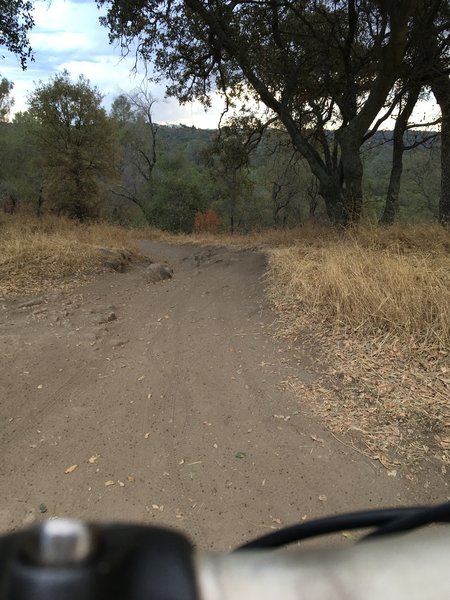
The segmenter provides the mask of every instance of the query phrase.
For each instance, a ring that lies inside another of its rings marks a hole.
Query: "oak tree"
[[[82,221],[95,214],[96,202],[100,184],[106,178],[114,175],[116,164],[116,139],[114,125],[101,105],[102,95],[81,75],[76,82],[72,82],[68,72],[64,72],[56,75],[47,83],[39,83],[29,98],[29,113],[32,119],[31,131],[36,144],[36,164],[41,171],[44,179],[43,188],[44,198],[54,211]]]
[[[196,98],[208,105],[212,94],[219,90],[232,102],[236,98],[248,103],[263,103],[285,128],[298,152],[305,158],[319,183],[319,191],[325,201],[329,217],[336,223],[345,224],[358,220],[361,214],[363,166],[359,150],[381,110],[385,107],[394,84],[399,77],[410,37],[410,25],[420,0],[399,0],[395,2],[360,0],[261,0],[257,2],[246,0],[98,0],[109,8],[103,23],[108,26],[112,40],[119,40],[124,49],[137,40],[137,51],[141,58],[151,62],[158,78],[169,78],[168,93],[185,102]]]

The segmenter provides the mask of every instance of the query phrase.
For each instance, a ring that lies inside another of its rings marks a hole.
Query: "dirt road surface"
[[[254,252],[169,246],[141,241],[141,248],[155,259],[167,260],[175,270],[173,279],[155,284],[145,283],[143,266],[126,273],[108,273],[70,294],[50,293],[21,308],[19,301],[1,303],[0,320],[0,414],[1,418],[0,465],[0,528],[4,531],[48,517],[66,515],[99,520],[126,520],[167,525],[186,531],[200,548],[227,549],[251,537],[306,518],[353,509],[411,503],[417,496],[397,477],[388,476],[387,471],[332,437],[302,402],[283,388],[282,382],[292,375],[308,380],[314,375],[301,351],[273,339],[271,325],[275,318],[263,294],[264,256]],[[432,492],[420,491],[420,500],[432,499]]]

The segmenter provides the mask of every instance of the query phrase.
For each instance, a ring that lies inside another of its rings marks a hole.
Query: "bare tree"
[[[151,187],[154,170],[157,160],[157,145],[158,125],[154,123],[152,111],[156,101],[148,89],[148,84],[144,84],[128,95],[122,94],[114,101],[111,114],[119,124],[122,149],[120,184],[115,187],[112,191],[115,195],[130,201],[141,209],[147,221],[151,223],[152,219],[149,204],[149,199],[151,195]]]

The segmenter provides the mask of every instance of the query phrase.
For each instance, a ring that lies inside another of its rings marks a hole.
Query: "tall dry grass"
[[[78,224],[68,219],[48,216],[40,219],[28,217],[3,215],[0,219],[0,295],[22,295],[47,291],[55,287],[82,279],[100,270],[103,262],[99,247],[134,250],[127,230],[106,224]]]
[[[304,402],[307,398],[314,412],[322,418],[334,433],[343,436],[346,444],[379,461],[395,476],[398,465],[413,470],[407,475],[412,481],[418,476],[411,466],[431,455],[440,462],[445,471],[450,463],[450,232],[438,226],[396,227],[386,229],[361,227],[347,232],[320,232],[304,231],[302,237],[285,247],[272,248],[269,252],[268,289],[280,316],[280,334],[309,341],[320,353],[318,381],[312,385],[293,378],[289,384]]]
[[[140,238],[170,243],[204,246],[224,246],[233,248],[256,249],[290,246],[301,240],[317,240],[318,234],[323,238],[334,234],[330,228],[314,225],[305,225],[305,226],[288,229],[268,229],[244,234],[237,232],[232,234],[227,232],[217,233],[205,233],[177,234],[166,232],[150,227],[145,227],[135,230],[134,235]]]
[[[381,229],[361,228],[339,234],[319,236],[314,241],[308,236],[294,242],[291,246],[272,249],[269,254],[269,278],[272,282],[271,295],[292,331],[300,324],[300,317],[306,317],[313,322],[323,322],[346,328],[361,335],[382,335],[390,331],[400,336],[413,337],[422,342],[450,346],[450,234],[440,226]]]

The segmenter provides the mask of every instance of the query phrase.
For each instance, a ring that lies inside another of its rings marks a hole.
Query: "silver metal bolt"
[[[34,531],[31,546],[28,546],[28,553],[33,561],[43,566],[53,567],[64,566],[68,566],[79,563],[89,558],[95,549],[95,536],[92,527],[81,521],[69,519],[55,519],[43,523]]]

